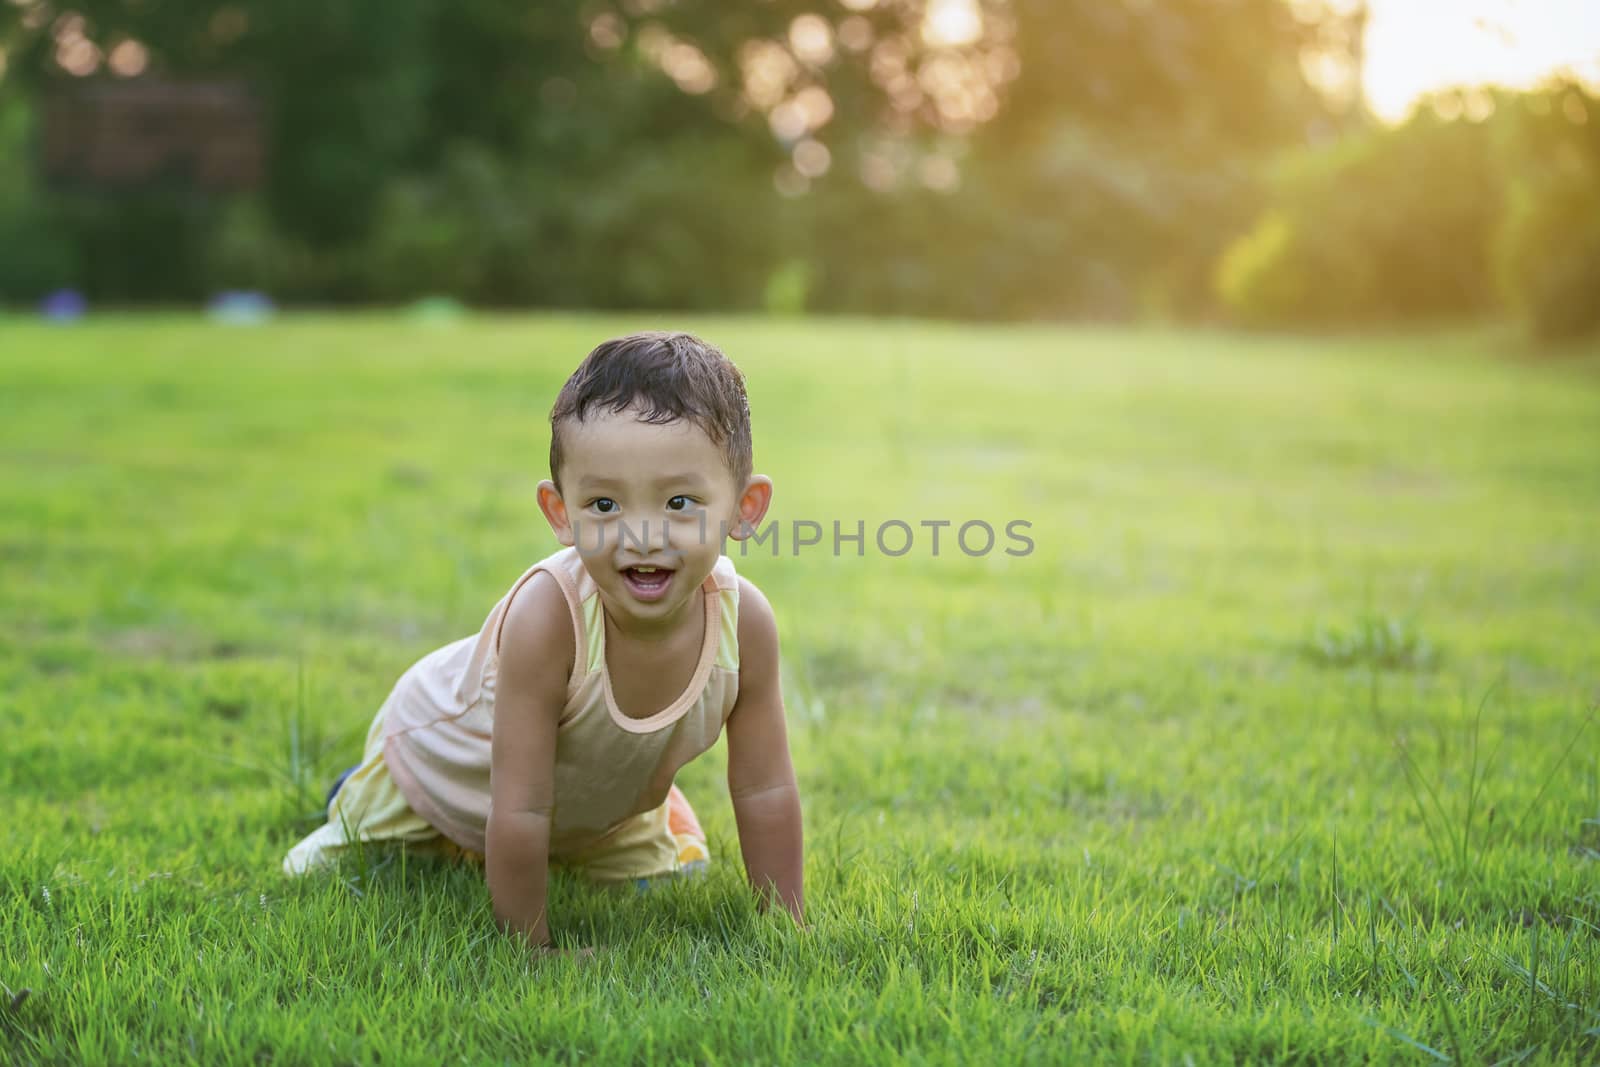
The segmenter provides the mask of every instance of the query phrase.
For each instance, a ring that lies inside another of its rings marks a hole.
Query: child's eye
[[[617,507],[616,502],[610,498],[598,498],[591,502],[591,506],[596,511],[601,514],[608,514],[613,512]]]
[[[696,502],[690,497],[685,495],[676,495],[667,501],[667,509],[671,511],[683,511],[691,509]]]

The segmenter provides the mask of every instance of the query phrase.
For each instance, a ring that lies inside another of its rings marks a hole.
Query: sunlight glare
[[[1522,89],[1534,87],[1560,70],[1600,87],[1600,3],[1590,0],[1371,0],[1365,43],[1364,91],[1374,112],[1387,122],[1403,121],[1423,95],[1443,88],[1489,84]]]
[[[924,42],[931,47],[943,47],[954,48],[974,43],[981,38],[983,31],[983,18],[975,0],[929,0],[921,30]]]

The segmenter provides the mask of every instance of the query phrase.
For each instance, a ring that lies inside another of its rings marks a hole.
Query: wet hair
[[[562,427],[569,422],[581,422],[595,409],[619,413],[632,408],[643,422],[660,425],[686,419],[696,424],[721,448],[736,486],[742,489],[753,469],[750,415],[743,374],[717,347],[688,333],[642,332],[606,341],[593,350],[566,381],[551,412],[550,474],[559,489],[563,458]]]

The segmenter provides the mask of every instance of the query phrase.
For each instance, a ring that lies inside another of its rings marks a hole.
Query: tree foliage
[[[1600,241],[1594,137],[1570,113],[1594,103],[1575,88],[1553,92],[1539,113],[1481,124],[1422,115],[1399,129],[1379,130],[1306,76],[1309,59],[1353,70],[1361,20],[1307,0],[977,0],[950,24],[944,0],[773,0],[735,6],[704,0],[346,0],[191,0],[182,5],[113,0],[10,0],[0,8],[0,297],[27,297],[66,283],[108,299],[194,299],[223,286],[258,285],[293,300],[400,300],[438,291],[493,305],[814,309],[965,316],[1228,314],[1259,323],[1339,323],[1481,311],[1503,300],[1553,335],[1587,328]],[[137,41],[148,78],[244,81],[258,96],[268,125],[265,183],[249,197],[212,197],[174,186],[96,195],[42,187],[27,148],[45,99],[82,81],[68,73],[67,34],[86,40],[102,59]]]
[[[1265,209],[1220,258],[1215,275],[1220,298],[1236,319],[1257,324],[1345,327],[1416,319],[1477,316],[1508,308],[1540,338],[1559,339],[1600,329],[1600,121],[1600,103],[1579,85],[1559,83],[1531,93],[1441,94],[1398,127],[1361,130],[1319,150],[1292,152],[1273,169]]]

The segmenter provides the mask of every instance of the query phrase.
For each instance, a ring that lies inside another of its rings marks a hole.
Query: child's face
[[[745,486],[736,485],[721,448],[695,423],[684,420],[658,425],[641,422],[636,411],[601,411],[562,427],[564,454],[560,492],[549,481],[540,484],[540,504],[562,544],[575,545],[599,588],[609,613],[642,624],[676,622],[716,563],[727,535],[742,537],[741,522],[758,523],[770,497],[770,480],[754,475]]]

